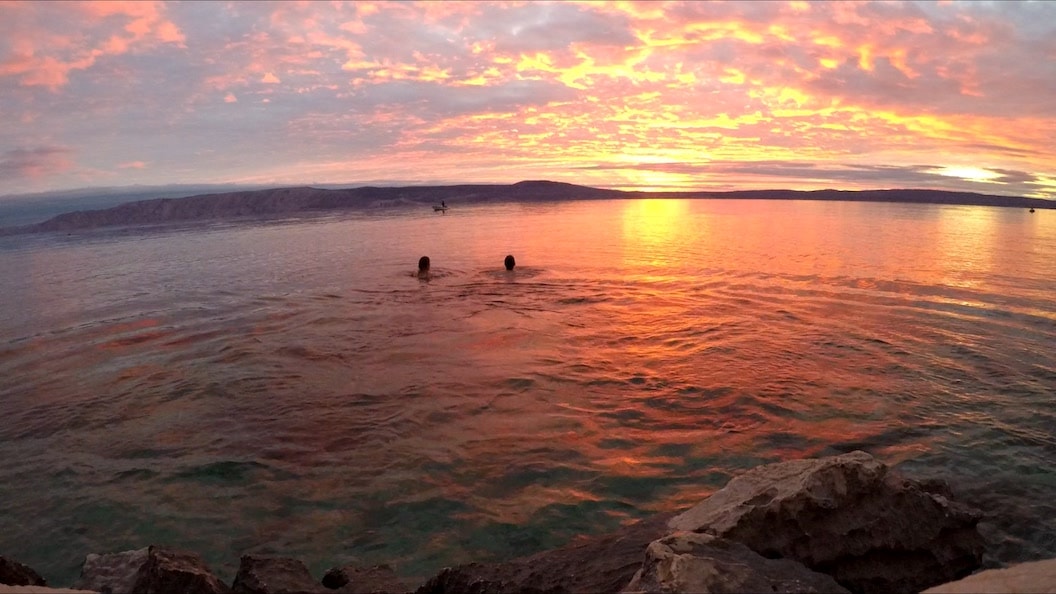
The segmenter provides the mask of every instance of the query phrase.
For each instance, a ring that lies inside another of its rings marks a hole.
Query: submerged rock
[[[950,500],[948,490],[936,485],[926,485],[889,473],[885,465],[862,451],[832,457],[789,461],[755,468],[731,480],[722,490],[668,522],[671,530],[704,532],[742,543],[764,557],[793,559],[816,571],[826,573],[855,593],[909,593],[966,576],[981,565],[984,543],[976,527],[982,513]]]
[[[619,592],[630,581],[641,566],[644,552],[649,543],[665,535],[670,514],[664,514],[629,525],[614,533],[585,539],[561,548],[503,563],[487,564],[472,563],[444,569],[417,589],[416,594],[559,594],[577,592]]]
[[[788,559],[766,559],[742,544],[710,535],[697,533],[677,533],[651,543],[647,548],[643,565],[625,589],[625,593],[656,594],[678,592],[711,593],[715,594],[753,592],[792,593],[845,593],[849,592],[827,575],[812,571],[799,563]]]
[[[307,567],[301,561],[290,558],[243,555],[240,560],[240,565],[235,579],[232,585],[232,592],[239,594],[332,594],[329,590],[313,579]]]
[[[348,564],[328,570],[322,580],[322,586],[334,590],[339,590],[339,594],[405,594],[413,589],[405,585],[388,565],[377,565],[369,567],[365,567],[354,564]]]
[[[76,588],[114,594],[163,594],[174,592],[185,594],[226,594],[231,590],[212,574],[199,555],[194,553],[170,550],[151,546],[143,549],[103,555],[90,554],[86,557]]]
[[[0,556],[0,584],[16,586],[46,586],[46,580],[30,567],[16,561]]]

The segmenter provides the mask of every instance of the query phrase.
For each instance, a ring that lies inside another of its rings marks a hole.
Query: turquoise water
[[[453,206],[450,211],[382,210],[285,221],[0,238],[0,554],[28,563],[56,585],[72,584],[85,555],[160,544],[199,551],[222,579],[231,581],[241,554],[280,554],[304,559],[316,575],[347,561],[392,563],[405,578],[422,578],[453,563],[502,559],[564,544],[579,535],[604,532],[637,518],[693,504],[745,469],[760,463],[863,449],[916,477],[946,477],[960,496],[985,508],[990,565],[1056,555],[1056,421],[1052,406],[1056,385],[1056,220],[1049,211],[927,205],[761,201],[631,200],[522,205]],[[412,275],[419,256],[430,255],[434,274],[425,282]],[[501,270],[507,252],[518,258],[513,274]]]

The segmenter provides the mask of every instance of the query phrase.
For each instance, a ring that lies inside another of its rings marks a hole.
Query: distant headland
[[[505,185],[485,184],[387,187],[367,186],[342,189],[326,189],[311,187],[288,187],[203,194],[179,198],[158,198],[128,202],[109,208],[68,212],[35,224],[0,228],[0,235],[94,229],[107,227],[134,226],[240,218],[284,216],[353,209],[428,205],[443,202],[449,205],[512,202],[540,202],[582,200],[654,198],[813,200],[917,203],[1055,209],[1056,202],[1043,199],[924,189],[897,189],[852,191],[831,189],[808,191],[789,190],[687,191],[650,192],[603,189],[558,182],[540,180]]]

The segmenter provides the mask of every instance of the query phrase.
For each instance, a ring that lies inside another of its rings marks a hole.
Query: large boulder
[[[921,594],[974,594],[984,592],[992,594],[1049,594],[1056,593],[1056,559],[1049,559],[1024,563],[1001,569],[993,569],[977,573],[963,579],[927,589]]]
[[[212,574],[198,554],[171,550],[151,546],[143,549],[103,555],[89,554],[85,559],[76,588],[114,594],[166,594],[176,592],[183,594],[228,594],[229,588]]]
[[[322,586],[334,590],[338,590],[339,594],[402,594],[412,591],[395,573],[389,565],[377,565],[366,567],[355,564],[346,564],[329,570],[322,579]]]
[[[16,561],[0,556],[0,584],[16,586],[46,586],[46,580],[30,567]]]
[[[651,543],[645,552],[645,562],[625,589],[624,593],[659,594],[683,592],[719,594],[753,592],[788,593],[849,593],[835,581],[830,576],[812,571],[799,563],[788,559],[766,559],[742,544],[710,535],[697,533],[676,533]]]
[[[313,579],[303,562],[291,558],[245,555],[240,558],[240,565],[232,586],[233,593],[238,594],[331,594],[331,591]]]
[[[915,593],[926,588],[969,575],[981,565],[984,542],[976,527],[982,513],[951,500],[949,490],[938,484],[924,485],[889,472],[885,465],[862,451],[827,458],[796,460],[757,467],[731,480],[725,487],[691,509],[670,519],[670,530],[704,532],[742,543],[764,557],[795,559],[813,570],[833,576],[841,585],[856,593]]]

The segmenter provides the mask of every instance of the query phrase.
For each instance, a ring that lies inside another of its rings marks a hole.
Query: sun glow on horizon
[[[935,173],[939,175],[957,178],[980,183],[1001,183],[995,180],[1002,177],[1000,173],[986,169],[972,166],[947,166],[931,170]]]

